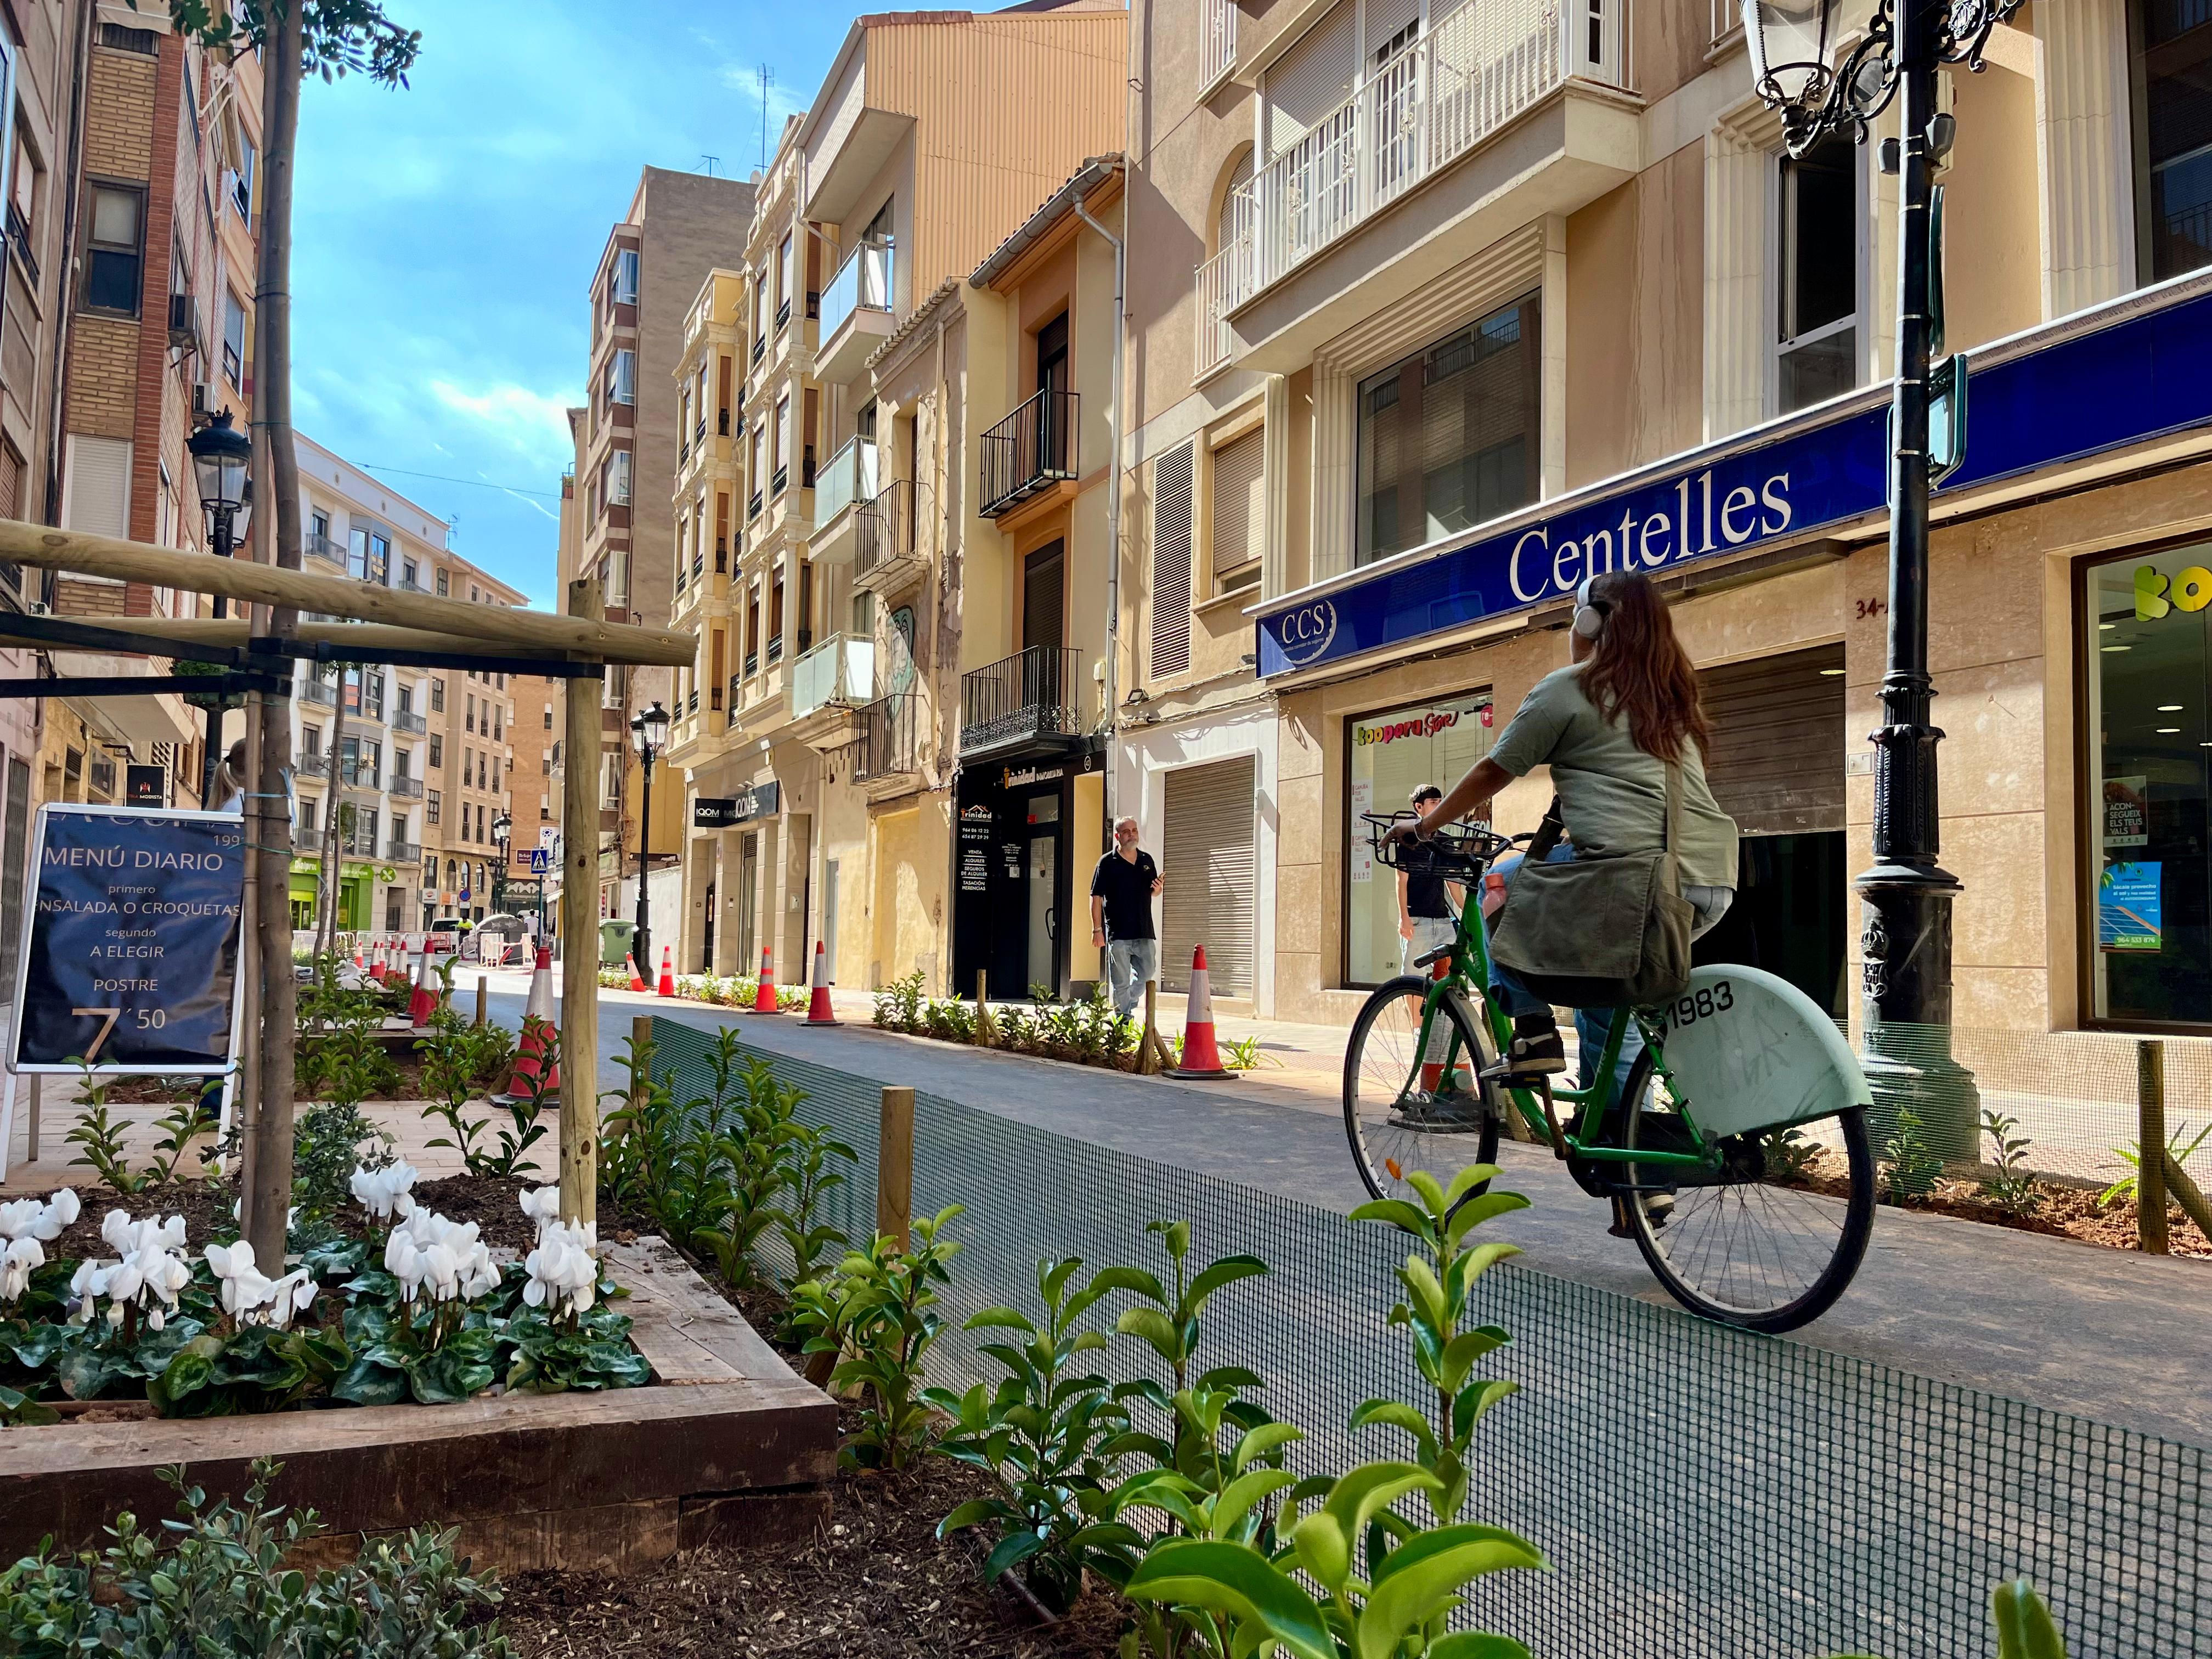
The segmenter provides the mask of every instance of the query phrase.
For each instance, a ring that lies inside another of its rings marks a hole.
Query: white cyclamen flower
[[[45,1263],[44,1251],[38,1239],[30,1236],[10,1239],[0,1255],[0,1304],[10,1304],[19,1299],[27,1288],[31,1273]]]
[[[357,1165],[349,1180],[353,1196],[378,1220],[390,1220],[395,1213],[404,1214],[413,1208],[412,1200],[407,1196],[419,1173],[403,1161],[374,1170]]]
[[[560,1216],[560,1191],[556,1183],[533,1189],[525,1188],[520,1194],[520,1206],[525,1215],[535,1224],[538,1238],[542,1243],[548,1227],[558,1222]]]
[[[529,1278],[522,1296],[528,1305],[544,1308],[554,1313],[587,1311],[594,1303],[599,1273],[595,1224],[584,1223],[570,1224],[555,1222],[544,1230],[538,1247],[526,1258],[525,1267]]]

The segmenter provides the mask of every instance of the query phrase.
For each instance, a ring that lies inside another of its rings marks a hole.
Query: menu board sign
[[[10,1071],[74,1073],[83,1063],[106,1073],[219,1073],[230,1069],[244,884],[241,822],[230,814],[50,803],[38,811],[28,873],[33,895],[20,951]]]

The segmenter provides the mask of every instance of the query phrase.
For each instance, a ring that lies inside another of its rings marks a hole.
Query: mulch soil
[[[936,1457],[908,1472],[842,1474],[834,1483],[827,1528],[800,1545],[750,1551],[702,1549],[640,1577],[532,1571],[509,1582],[499,1624],[522,1659],[647,1659],[647,1656],[852,1656],[855,1659],[918,1659],[921,1656],[975,1656],[979,1659],[1103,1659],[1115,1653],[1125,1610],[1109,1590],[1094,1587],[1064,1621],[1041,1626],[1036,1612],[1006,1589],[985,1589],[979,1571],[986,1545],[971,1533],[939,1540],[935,1523],[957,1505],[991,1488],[981,1472]]]
[[[2131,1251],[2137,1248],[2138,1206],[2132,1196],[2118,1197],[2108,1205],[2100,1203],[2100,1189],[2051,1180],[2037,1182],[2038,1203],[2025,1214],[2005,1208],[1984,1194],[1978,1181],[1939,1176],[1929,1194],[1910,1199],[1901,1206],[2015,1230],[2064,1237],[2110,1249]],[[2173,1255],[2212,1260],[2212,1243],[2177,1203],[2168,1205],[2169,1249]],[[1840,1176],[1840,1157],[1826,1153],[1806,1186],[1841,1197],[1849,1190]],[[1886,1179],[1881,1192],[1888,1203]]]

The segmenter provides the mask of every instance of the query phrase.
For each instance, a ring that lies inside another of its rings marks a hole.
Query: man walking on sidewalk
[[[1133,1016],[1146,983],[1157,975],[1158,947],[1152,921],[1152,899],[1163,891],[1163,882],[1152,858],[1138,848],[1139,827],[1134,817],[1122,817],[1115,823],[1115,848],[1100,859],[1091,886],[1093,945],[1103,950],[1111,999],[1118,1015],[1126,1018]]]

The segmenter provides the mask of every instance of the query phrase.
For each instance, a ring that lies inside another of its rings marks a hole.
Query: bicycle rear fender
[[[1707,1138],[1730,1136],[1813,1121],[1872,1103],[1868,1084],[1856,1056],[1831,1018],[1799,989],[1769,972],[1749,967],[1717,963],[1693,969],[1684,993],[1652,1013],[1664,1019],[1663,1054],[1694,1122]]]

